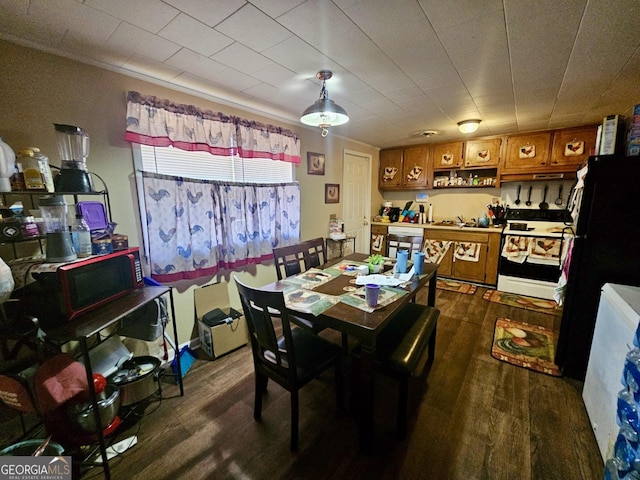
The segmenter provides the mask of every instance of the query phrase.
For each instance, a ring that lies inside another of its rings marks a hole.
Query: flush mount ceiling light
[[[316,75],[317,78],[323,81],[319,99],[316,101],[304,111],[300,119],[303,124],[320,127],[322,136],[325,137],[328,135],[329,127],[341,125],[347,123],[349,119],[347,112],[341,107],[328,98],[328,93],[326,87],[326,81],[332,77],[332,72],[327,70],[321,70]]]
[[[472,133],[476,131],[479,127],[481,120],[477,119],[472,119],[468,120],[465,120],[457,123],[460,132],[465,134],[468,133]]]

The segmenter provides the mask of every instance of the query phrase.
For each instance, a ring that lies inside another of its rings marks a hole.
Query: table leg
[[[374,400],[375,382],[374,360],[375,356],[375,343],[372,345],[361,344],[362,357],[360,367],[360,381],[358,399],[359,444],[360,444],[360,452],[368,455],[372,453],[373,441]]]
[[[437,271],[435,271],[429,282],[428,293],[428,302],[427,304],[432,307],[435,307],[436,299],[437,277]]]

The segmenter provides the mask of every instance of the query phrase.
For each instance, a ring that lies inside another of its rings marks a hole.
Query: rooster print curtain
[[[178,104],[151,96],[144,96],[137,92],[130,91],[127,95],[127,114],[125,140],[135,143],[163,147],[171,146],[189,151],[207,151],[215,155],[227,156],[238,155],[243,158],[266,158],[298,164],[300,163],[300,144],[298,136],[289,130],[280,127],[247,120],[217,112],[202,110],[195,106]]]
[[[235,269],[251,264],[257,264],[272,257],[272,248],[298,242],[300,238],[300,190],[298,182],[278,184],[244,184],[224,183],[161,175],[149,172],[142,172],[146,218],[146,234],[152,278],[162,283],[214,275],[221,269]]]

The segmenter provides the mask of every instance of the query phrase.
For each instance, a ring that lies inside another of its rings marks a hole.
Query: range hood
[[[500,175],[500,183],[513,182],[549,181],[560,180],[574,180],[576,177],[576,172],[556,172],[552,173],[504,173]]]

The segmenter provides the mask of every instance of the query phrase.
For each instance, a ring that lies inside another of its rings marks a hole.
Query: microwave
[[[97,255],[71,262],[61,264],[53,270],[43,268],[32,271],[31,275],[36,281],[26,287],[29,292],[28,307],[35,315],[39,314],[54,322],[74,319],[144,286],[141,262],[138,248],[131,248],[103,255]]]

